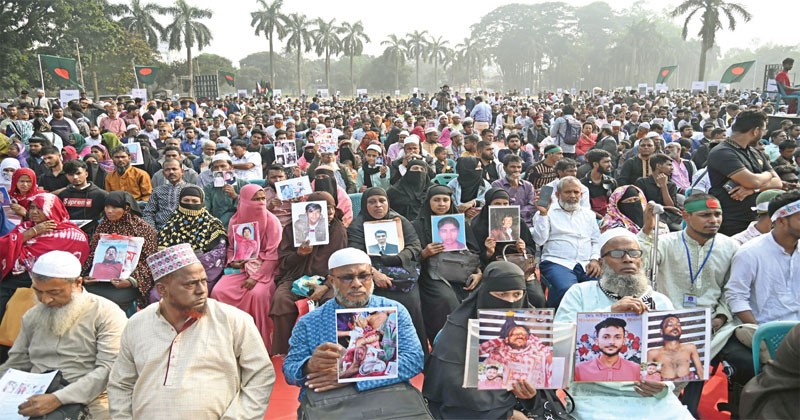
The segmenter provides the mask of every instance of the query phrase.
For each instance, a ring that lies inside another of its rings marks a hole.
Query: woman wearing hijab
[[[10,141],[8,149],[8,157],[17,160],[19,163],[21,168],[25,168],[29,167],[27,160],[28,155],[26,149],[25,145],[18,141]]]
[[[423,394],[428,401],[428,407],[435,419],[510,419],[512,415],[525,417],[519,412],[515,412],[515,407],[519,402],[528,409],[532,408],[532,399],[537,391],[526,381],[516,382],[511,390],[479,390],[475,388],[463,388],[465,364],[472,362],[466,360],[465,349],[467,345],[469,320],[478,318],[478,309],[518,309],[530,307],[525,297],[526,284],[522,270],[514,264],[502,261],[490,263],[483,274],[483,279],[479,287],[465,300],[461,303],[449,317],[434,346],[425,374]]]
[[[31,168],[22,168],[15,171],[12,177],[11,186],[9,193],[12,203],[10,207],[17,215],[23,218],[27,216],[28,208],[30,202],[30,198],[42,192],[38,187],[36,174]]]
[[[0,186],[4,187],[7,190],[5,191],[10,193],[12,184],[13,176],[15,172],[21,168],[20,162],[16,159],[10,157],[3,160],[0,164]]]
[[[424,161],[415,159],[408,162],[408,170],[395,185],[389,187],[386,192],[393,210],[394,210],[409,220],[415,220],[423,204],[428,189],[432,185],[428,176],[427,165]]]
[[[18,287],[31,287],[31,280],[28,273],[39,256],[54,250],[60,250],[72,253],[83,263],[88,258],[90,251],[86,234],[69,221],[69,214],[60,199],[52,194],[43,192],[26,199],[28,208],[28,220],[23,221],[8,234],[0,238],[0,267],[2,271],[2,282],[0,282],[0,318],[1,320],[7,303]]]
[[[64,146],[61,151],[62,157],[62,162],[66,162],[79,159],[78,153],[77,153],[76,149],[72,146]]]
[[[485,193],[492,187],[483,177],[483,169],[480,160],[474,157],[462,157],[458,159],[456,169],[458,177],[447,184],[453,191],[453,200],[459,212],[464,213],[468,219],[471,219],[479,213],[480,208],[484,207],[485,199]]]
[[[87,144],[84,136],[79,133],[71,133],[67,140],[68,145],[74,147],[80,158],[82,158],[90,153],[91,153],[91,149]]]
[[[337,184],[334,170],[327,166],[320,166],[315,169],[312,187],[314,191],[325,191],[332,195],[336,204],[337,210],[341,212],[340,217],[346,227],[350,225],[354,218],[352,207],[352,203],[346,191]]]
[[[404,248],[396,255],[390,255],[370,256],[374,267],[373,278],[375,286],[375,294],[400,302],[408,310],[414,324],[425,354],[428,354],[420,300],[419,290],[417,286],[419,269],[419,258],[421,251],[420,241],[412,224],[403,216],[391,209],[387,194],[382,188],[374,187],[365,191],[362,195],[360,212],[348,229],[348,246],[367,252],[367,248],[364,227],[365,222],[400,220],[402,233],[398,232],[404,239]],[[401,276],[408,279],[402,281]]]
[[[235,306],[251,315],[260,332],[266,348],[271,349],[272,320],[268,316],[275,287],[274,279],[279,266],[278,247],[281,241],[281,233],[282,227],[278,218],[268,211],[266,205],[266,195],[260,185],[248,184],[241,189],[236,214],[229,220],[228,237],[233,237],[237,225],[245,223],[255,223],[258,230],[259,250],[257,258],[248,260],[235,260],[233,240],[228,245],[227,255],[230,267],[241,271],[236,274],[224,275],[217,283],[211,293],[213,299]]]
[[[448,186],[435,185],[428,190],[418,216],[412,223],[420,240],[422,251],[420,256],[422,268],[419,283],[419,288],[423,311],[423,316],[428,339],[432,342],[445,323],[447,317],[474,288],[479,284],[480,274],[479,269],[473,282],[467,281],[468,287],[432,279],[429,274],[428,263],[430,258],[445,251],[444,246],[440,243],[433,242],[433,228],[431,224],[431,216],[438,216],[458,213],[452,202],[452,191]],[[470,227],[465,226],[466,244],[469,251],[478,254],[480,250],[479,244]]]
[[[186,243],[190,244],[197,255],[207,274],[209,293],[212,289],[221,276],[226,265],[227,251],[227,235],[226,230],[221,221],[209,213],[204,204],[205,195],[203,190],[194,185],[187,185],[180,191],[178,208],[158,233],[158,248],[162,249],[176,245]]]
[[[106,132],[101,135],[102,137],[102,144],[109,150],[113,150],[117,147],[122,145],[122,144],[117,135],[111,132]]]
[[[448,147],[452,144],[451,135],[451,128],[449,127],[445,127],[445,128],[441,130],[441,134],[438,141],[440,145],[441,145],[446,148]]]
[[[114,191],[106,194],[104,214],[102,221],[97,227],[91,239],[91,254],[84,264],[83,274],[87,291],[104,297],[116,303],[130,315],[134,301],[140,309],[146,307],[149,302],[149,295],[154,283],[151,273],[146,261],[148,257],[157,251],[157,234],[154,228],[141,218],[141,211],[138,204],[128,192],[122,191]],[[101,234],[112,234],[124,236],[139,237],[144,239],[138,263],[128,279],[114,279],[110,282],[106,281],[93,281],[89,276],[93,264],[94,256]]]
[[[92,153],[98,156],[98,166],[102,169],[107,173],[111,173],[115,170],[115,166],[106,147],[102,145],[92,145],[91,148]]]
[[[647,201],[643,193],[638,187],[632,185],[620,186],[613,192],[609,198],[609,203],[606,214],[601,221],[600,228],[601,233],[614,228],[621,227],[626,229],[635,234],[639,232],[643,226],[644,220],[644,211],[647,204]],[[660,233],[668,233],[669,230],[666,224],[660,223]]]
[[[304,276],[319,276],[327,280],[328,268],[328,260],[331,254],[348,246],[347,230],[336,213],[333,197],[328,192],[314,192],[307,197],[309,201],[327,201],[328,219],[329,244],[312,246],[305,243],[299,247],[294,247],[294,230],[291,224],[283,228],[283,235],[278,253],[280,261],[280,275],[277,281],[277,286],[270,310],[270,316],[274,324],[272,348],[269,354],[276,355],[287,354],[289,349],[289,339],[298,316],[298,308],[294,303],[304,297],[293,294],[291,290],[294,281]],[[333,297],[332,286],[325,283],[315,288],[309,299],[315,301],[320,305]]]

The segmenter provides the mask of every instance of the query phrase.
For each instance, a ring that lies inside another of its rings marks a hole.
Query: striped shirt
[[[543,186],[557,179],[558,177],[553,165],[552,167],[545,164],[544,161],[541,161],[533,166],[528,179],[533,185],[535,190],[538,191]]]

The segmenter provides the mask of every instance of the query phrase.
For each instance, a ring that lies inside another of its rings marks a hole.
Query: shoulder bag
[[[427,273],[432,280],[444,281],[448,283],[462,284],[466,284],[470,276],[475,273],[480,263],[480,256],[467,250],[453,252],[442,252],[428,258],[427,267]]]
[[[421,393],[407,382],[394,384],[360,392],[353,385],[322,392],[306,391],[301,399],[298,415],[298,420],[358,419],[369,420],[433,420]]]

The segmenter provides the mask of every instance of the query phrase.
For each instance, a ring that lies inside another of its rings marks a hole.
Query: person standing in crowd
[[[167,409],[171,416],[182,418],[236,418],[259,419],[264,417],[275,380],[274,369],[252,318],[240,310],[208,298],[205,273],[191,246],[184,244],[163,249],[147,259],[161,300],[139,312],[130,319],[122,335],[119,354],[110,375],[108,387],[111,419],[161,418]]]
[[[766,126],[767,115],[760,111],[745,111],[738,114],[732,127],[732,134],[730,139],[721,143],[709,152],[708,170],[711,186],[709,193],[719,200],[725,215],[719,232],[728,236],[732,236],[746,229],[755,217],[754,211],[750,209],[755,206],[756,196],[760,191],[770,189],[783,189],[784,185],[765,157],[751,145],[763,137]]]

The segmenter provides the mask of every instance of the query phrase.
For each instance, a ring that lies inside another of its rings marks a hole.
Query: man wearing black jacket
[[[90,220],[92,221],[80,228],[91,237],[97,225],[97,221],[102,217],[104,209],[107,192],[88,181],[88,168],[86,163],[81,160],[72,160],[64,164],[63,171],[71,184],[58,195],[64,204],[69,214],[71,220]]]

